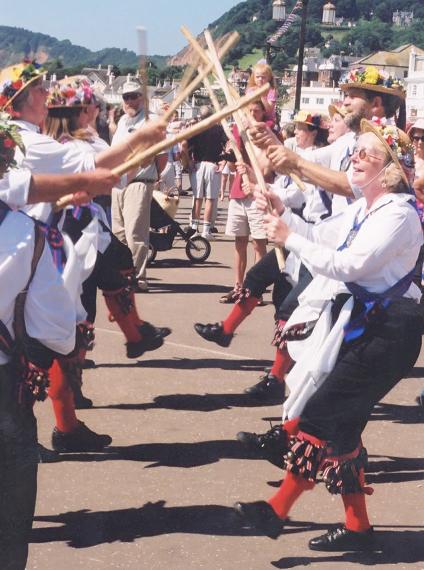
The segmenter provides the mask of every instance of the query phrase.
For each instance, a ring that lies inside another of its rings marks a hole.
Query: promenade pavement
[[[320,483],[314,491],[305,494],[295,506],[285,532],[276,541],[243,526],[231,509],[233,502],[265,499],[275,492],[283,472],[268,462],[252,459],[234,438],[239,430],[266,431],[270,422],[279,422],[280,405],[259,405],[242,393],[245,388],[254,383],[272,358],[273,310],[271,304],[259,308],[244,322],[229,348],[223,349],[196,336],[192,323],[218,321],[226,315],[229,306],[218,304],[218,297],[232,285],[233,243],[223,235],[226,209],[222,207],[218,224],[220,232],[208,261],[198,266],[189,264],[180,240],[171,251],[159,253],[157,261],[148,273],[151,292],[137,295],[137,306],[146,320],[173,328],[163,347],[134,361],[126,359],[123,338],[116,325],[108,321],[102,296],[98,297],[97,343],[92,355],[98,367],[84,372],[84,393],[95,401],[95,408],[78,412],[78,416],[92,429],[113,436],[113,444],[103,452],[68,455],[59,463],[40,465],[38,497],[28,565],[29,570],[119,569],[176,570],[256,570],[306,567],[322,570],[348,570],[370,566],[383,569],[424,569],[424,496],[423,413],[413,400],[424,386],[424,358],[420,359],[410,377],[401,382],[378,407],[363,437],[371,458],[367,480],[376,490],[368,502],[371,518],[378,535],[378,551],[371,553],[320,553],[307,550],[308,539],[323,533],[329,526],[344,519],[341,497],[331,497]],[[41,442],[49,446],[54,421],[49,401],[36,406]],[[178,217],[187,222],[190,197],[183,199]]]

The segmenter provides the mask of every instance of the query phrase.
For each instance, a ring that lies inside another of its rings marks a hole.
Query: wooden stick
[[[208,63],[202,72],[196,77],[193,80],[185,89],[180,91],[170,106],[168,110],[164,113],[163,117],[165,121],[169,121],[169,120],[180,105],[187,97],[214,69],[214,63],[208,61]],[[220,51],[220,57],[223,57],[239,39],[239,35],[237,32],[233,32],[222,47]]]
[[[178,133],[174,137],[166,139],[145,150],[138,152],[134,157],[122,164],[112,170],[113,173],[121,176],[133,168],[150,159],[157,154],[184,140],[188,139],[211,127],[257,99],[269,89],[269,83],[254,92],[239,99],[239,101],[233,105],[225,107],[221,111]]]
[[[256,91],[240,99],[235,105],[225,107],[219,112],[182,131],[171,138],[167,138],[160,142],[144,150],[140,151],[131,158],[119,166],[112,169],[113,173],[119,176],[123,175],[134,168],[139,167],[141,163],[150,161],[155,155],[168,149],[180,142],[194,136],[216,124],[258,98],[270,88],[268,83]],[[53,210],[57,211],[69,205],[72,205],[73,199],[73,195],[66,195],[59,199],[54,205]]]
[[[147,121],[149,118],[149,109],[148,86],[147,61],[147,33],[146,28],[140,26],[137,27],[137,31],[139,50],[140,61],[139,66],[139,70],[142,87],[143,105],[145,120]]]
[[[254,146],[244,127],[243,120],[243,112],[236,112],[234,116],[241,138],[244,144],[261,193],[267,193],[267,186],[254,149]],[[215,70],[218,76],[219,81],[226,97],[228,104],[235,104],[235,99],[231,93],[222,67],[218,57],[212,37],[209,30],[205,30],[205,36],[211,58],[215,65]],[[281,272],[285,267],[285,263],[283,251],[281,247],[275,247],[276,255],[279,268]],[[271,205],[269,203],[269,210],[272,211]]]

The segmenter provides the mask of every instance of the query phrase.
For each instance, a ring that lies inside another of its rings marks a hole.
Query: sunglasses
[[[412,137],[413,141],[419,141],[424,142],[424,135],[419,136],[417,135],[413,135]]]
[[[138,99],[141,95],[140,93],[127,93],[122,96],[123,100],[126,101],[134,100]]]
[[[352,157],[356,153],[361,160],[366,160],[367,157],[383,160],[384,158],[381,156],[374,155],[370,153],[364,148],[354,148],[352,153]]]

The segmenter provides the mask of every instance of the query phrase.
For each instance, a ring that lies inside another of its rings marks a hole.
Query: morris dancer
[[[373,530],[369,522],[364,496],[373,492],[365,486],[364,471],[367,455],[362,443],[361,435],[375,406],[412,368],[420,352],[422,319],[417,309],[421,294],[413,279],[415,264],[423,240],[421,226],[406,173],[410,174],[413,161],[412,151],[396,127],[386,125],[376,126],[365,120],[361,123],[362,134],[352,158],[353,166],[352,181],[364,196],[349,207],[344,214],[315,226],[311,239],[304,238],[309,229],[288,211],[282,213],[282,202],[273,194],[267,195],[274,205],[274,213],[266,216],[268,238],[293,252],[312,267],[316,276],[301,298],[299,307],[288,322],[284,332],[296,364],[286,379],[292,393],[284,408],[284,417],[297,422],[299,430],[289,443],[284,462],[287,474],[278,492],[266,502],[237,503],[235,509],[246,519],[275,537],[280,533],[292,506],[304,491],[312,489],[321,474],[329,492],[342,495],[346,518],[344,524],[308,542],[311,549],[324,551],[365,550],[373,547]],[[265,209],[265,198],[257,196],[258,204]]]

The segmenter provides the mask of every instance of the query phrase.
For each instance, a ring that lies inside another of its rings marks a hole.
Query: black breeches
[[[407,299],[394,300],[369,326],[363,336],[352,342],[342,344],[336,365],[323,384],[307,403],[301,415],[300,430],[330,443],[336,454],[351,453],[359,444],[361,435],[375,406],[408,372],[414,365],[420,352],[421,343],[422,318],[419,313],[417,304]]]
[[[298,305],[298,297],[311,282],[313,278],[308,269],[302,264],[301,265],[299,271],[299,279],[296,285],[290,290],[286,296],[282,296],[280,303],[276,309],[276,319],[287,321]]]

